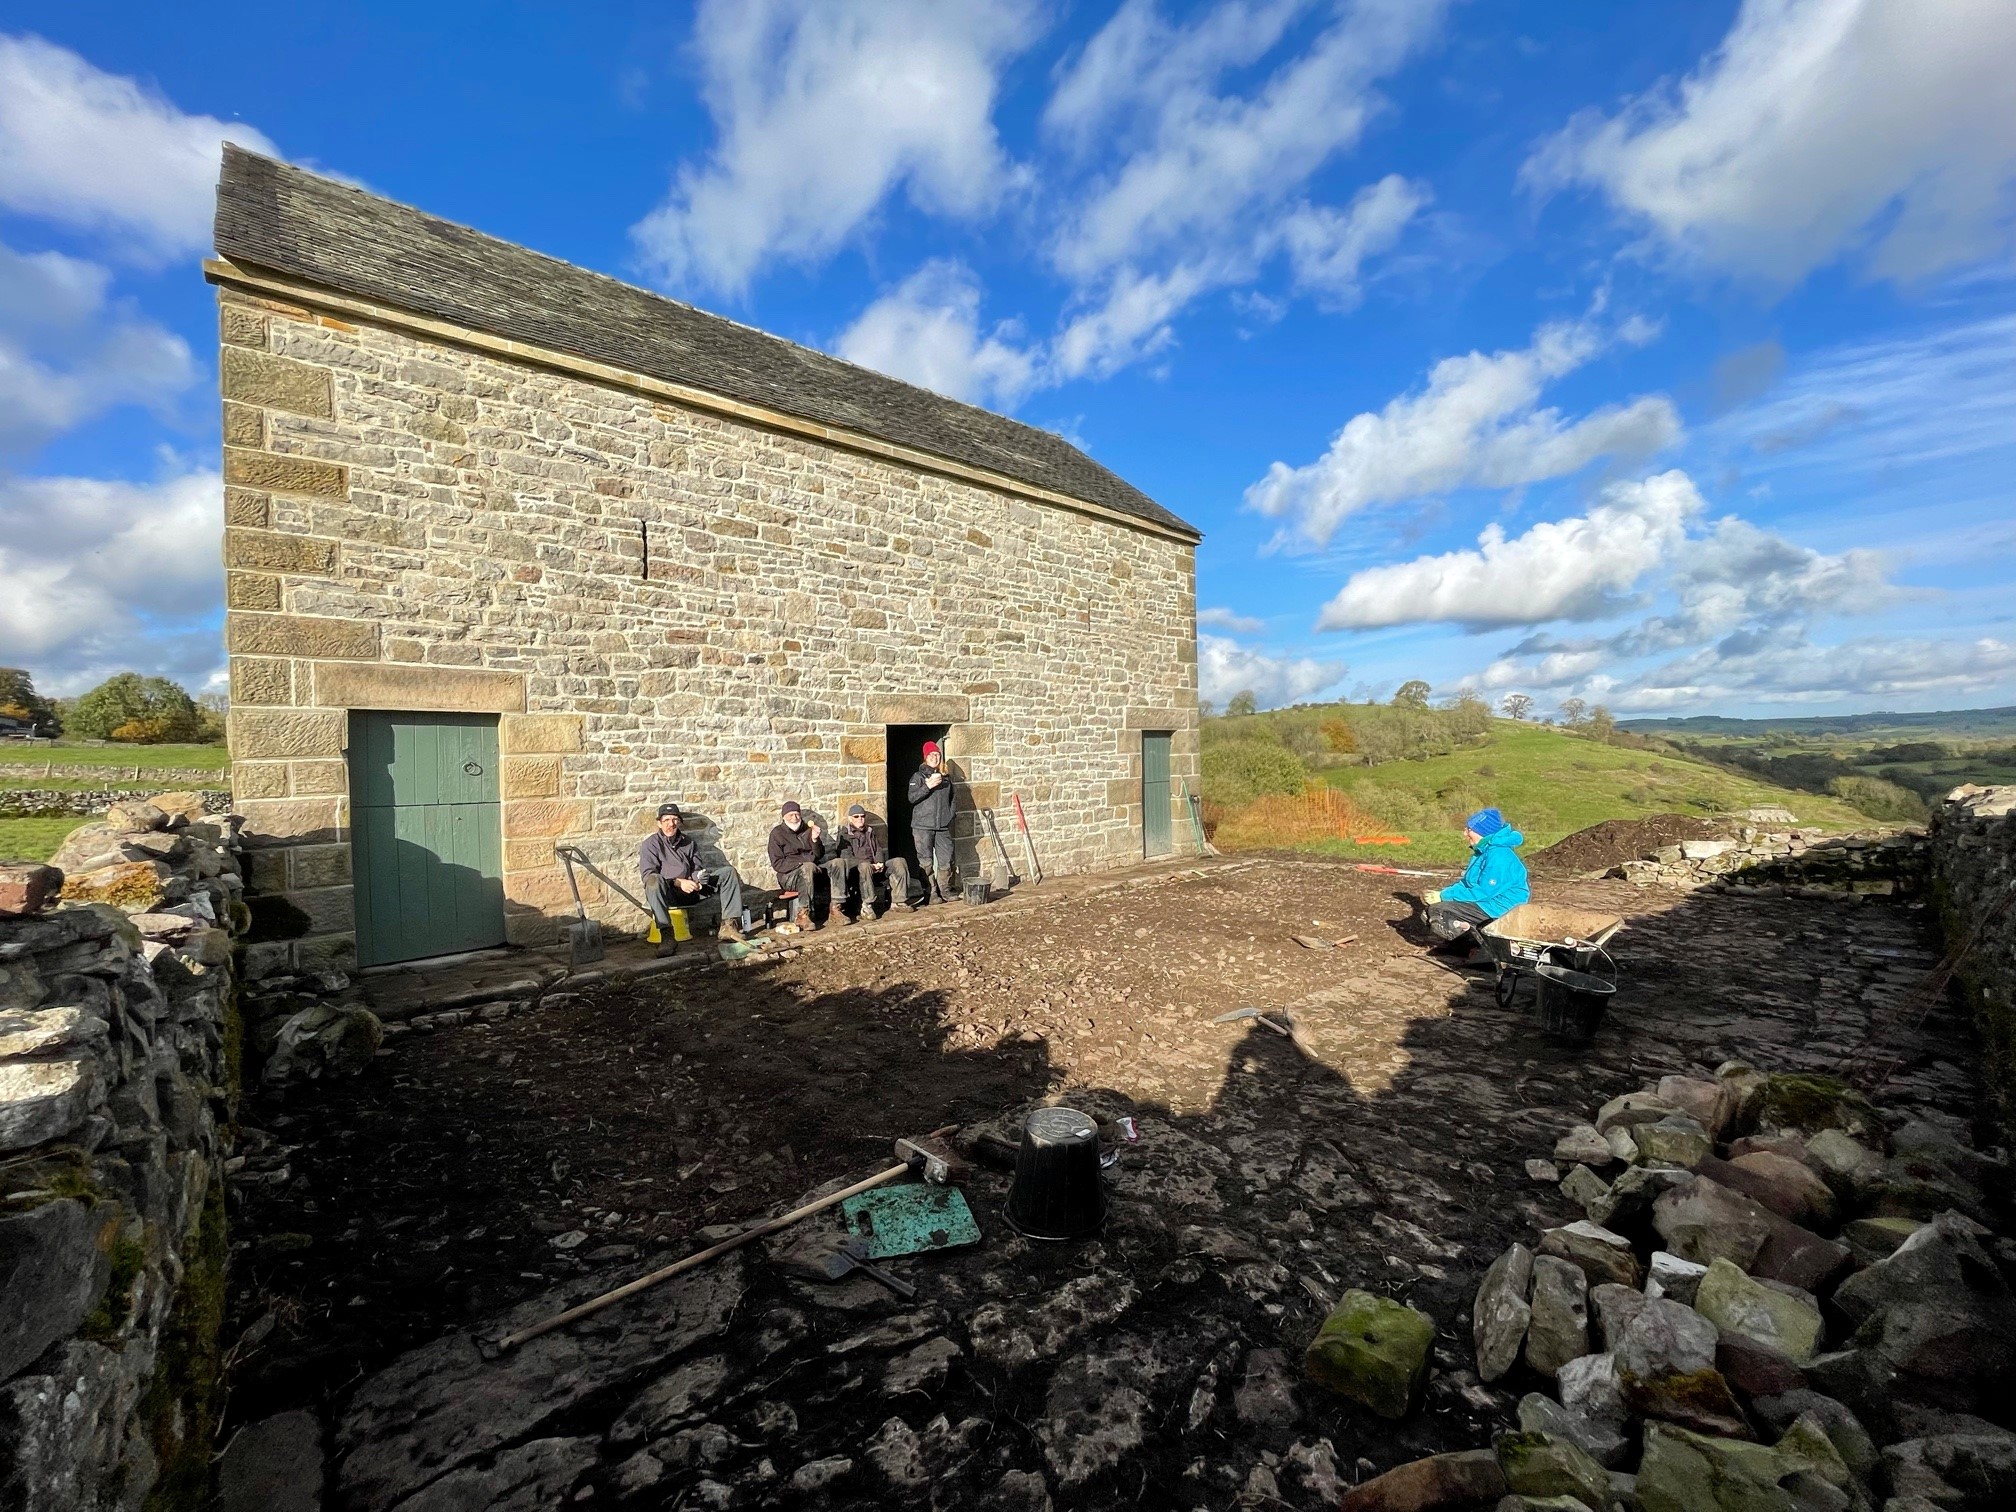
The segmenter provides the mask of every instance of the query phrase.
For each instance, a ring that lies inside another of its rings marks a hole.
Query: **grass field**
[[[89,821],[82,817],[61,817],[57,818],[0,818],[0,860],[17,861],[44,861],[51,855],[72,830]]]
[[[11,766],[39,770],[52,761],[58,766],[84,765],[131,769],[195,769],[221,771],[229,766],[228,748],[220,744],[196,745],[88,745],[59,742],[0,742],[0,772]]]
[[[1496,806],[1526,835],[1526,855],[1597,822],[1675,812],[1707,817],[1770,805],[1789,809],[1802,824],[1842,829],[1866,827],[1874,822],[1837,799],[1789,790],[1688,758],[1610,746],[1542,726],[1496,720],[1482,744],[1429,759],[1321,769],[1316,779],[1343,792],[1371,815],[1387,821],[1411,808],[1416,811],[1413,822],[1382,823],[1380,829],[1408,837],[1406,846],[1360,845],[1345,839],[1323,840],[1302,848],[1401,865],[1458,863],[1467,853],[1454,820],[1475,807]]]

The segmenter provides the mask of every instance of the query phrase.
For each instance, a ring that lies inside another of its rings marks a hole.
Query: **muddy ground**
[[[1499,1007],[1485,978],[1426,957],[1401,880],[1328,863],[1267,857],[1031,909],[976,909],[954,930],[832,930],[792,956],[549,997],[536,1012],[399,1040],[363,1075],[251,1108],[236,1220],[234,1420],[305,1405],[322,1415],[343,1507],[392,1507],[451,1473],[497,1505],[886,1505],[929,1497],[936,1506],[1070,1506],[1333,1505],[1337,1484],[1425,1453],[1476,1445],[1509,1421],[1523,1382],[1482,1387],[1474,1376],[1466,1308],[1480,1271],[1513,1239],[1581,1213],[1524,1165],[1610,1094],[1739,1055],[1770,1069],[1836,1069],[1932,964],[1922,916],[1901,906],[1646,892],[1618,882],[1548,881],[1547,897],[1625,912],[1619,1003],[1593,1048],[1569,1049],[1539,1035],[1528,1004]],[[359,1390],[357,1385],[413,1345],[620,1281],[693,1248],[706,1225],[744,1222],[884,1162],[896,1134],[1008,1118],[1047,1098],[1138,1117],[1143,1140],[1115,1169],[1113,1219],[1096,1242],[1028,1245],[1000,1221],[1006,1177],[982,1170],[967,1188],[986,1236],[978,1249],[898,1263],[922,1294],[905,1305],[861,1280],[828,1289],[785,1279],[754,1250],[700,1304],[690,1292],[635,1304],[637,1325],[718,1306],[719,1317],[664,1356],[619,1361],[622,1324],[583,1342],[592,1381],[548,1404],[537,1385],[490,1385],[513,1399],[490,1439],[425,1426],[461,1370],[477,1367],[423,1352]],[[1355,1285],[1402,1297],[1438,1319],[1437,1373],[1421,1413],[1391,1425],[1299,1381],[1299,1355],[1335,1297]],[[1921,1033],[1901,1033],[1891,1098],[1963,1115],[1972,1104],[1960,1032],[1943,1007]],[[641,1429],[634,1399],[657,1374],[707,1349],[700,1389]],[[1287,1015],[1295,1038],[1210,1019],[1246,1004]],[[1292,935],[1358,936],[1340,950],[1308,951]]]

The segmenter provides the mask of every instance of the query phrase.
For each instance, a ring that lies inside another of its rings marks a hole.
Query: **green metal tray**
[[[916,1183],[874,1189],[846,1200],[840,1206],[848,1233],[868,1243],[867,1258],[875,1260],[977,1244],[981,1237],[978,1224],[960,1189]]]

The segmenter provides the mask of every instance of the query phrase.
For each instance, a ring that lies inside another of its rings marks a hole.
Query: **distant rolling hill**
[[[1965,739],[1995,739],[2016,737],[2016,707],[1910,713],[1886,711],[1850,715],[1747,719],[1707,715],[1619,720],[1620,727],[1645,735],[1745,738],[1773,735],[1822,739],[1833,737],[1866,737],[1894,732],[1922,737],[1935,734]]]

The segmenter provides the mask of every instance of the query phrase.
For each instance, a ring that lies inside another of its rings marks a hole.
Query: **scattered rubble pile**
[[[1907,830],[1827,836],[1809,830],[1764,831],[1745,824],[1730,838],[1684,840],[1658,847],[1642,857],[1606,869],[1598,875],[1620,877],[1637,885],[1688,889],[1712,887],[1741,894],[1825,899],[1847,896],[1917,896],[1925,887],[1930,847],[1923,830]]]
[[[1404,1465],[1345,1494],[1344,1512],[1388,1512],[1497,1503],[1500,1511],[1795,1512],[1883,1507],[1886,1512],[1996,1512],[2016,1504],[2016,1295],[2016,1246],[1990,1229],[2006,1213],[2010,1171],[2005,1158],[1979,1153],[1943,1122],[1885,1112],[1830,1077],[1766,1074],[1731,1060],[1711,1080],[1674,1076],[1606,1102],[1593,1121],[1566,1131],[1536,1175],[1568,1170],[1561,1187],[1588,1215],[1508,1248],[1485,1274],[1474,1299],[1473,1334],[1480,1378],[1532,1384],[1517,1406],[1520,1431],[1500,1435],[1493,1449],[1446,1454]]]
[[[1527,858],[1535,869],[1603,876],[1610,868],[1646,857],[1658,849],[1685,841],[1728,838],[1735,827],[1727,821],[1677,814],[1660,814],[1637,820],[1623,819],[1604,821],[1571,834]]]
[[[1983,787],[1968,784],[1951,791],[1933,817],[1929,835],[1934,869],[1939,881],[1938,902],[1947,939],[1960,952],[1959,975],[1968,987],[1987,1060],[1985,1081],[2002,1127],[2016,1127],[2016,786]]]
[[[114,804],[102,821],[75,830],[49,865],[0,863],[0,1507],[54,1511],[143,1504],[151,1490],[189,1495],[207,1473],[224,1263],[221,1126],[228,1123],[235,1073],[232,948],[244,916],[234,825],[209,820],[191,794]]]
[[[73,790],[24,788],[0,790],[0,818],[94,816],[105,813],[111,806],[133,801],[134,795],[129,789]],[[159,794],[148,800],[173,812],[193,811],[210,818],[226,815],[232,807],[232,794],[226,789],[201,789],[184,792]]]

